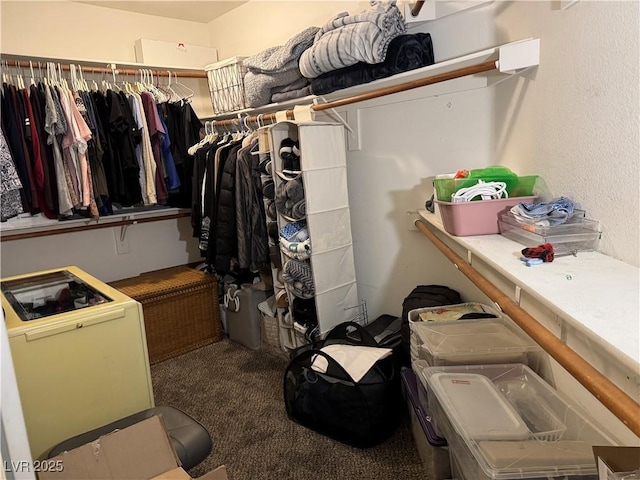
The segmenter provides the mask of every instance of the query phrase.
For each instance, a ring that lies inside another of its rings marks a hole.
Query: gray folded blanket
[[[324,73],[362,62],[374,64],[384,61],[389,43],[393,38],[406,32],[406,25],[401,13],[396,5],[396,1],[385,2],[370,0],[370,7],[367,11],[354,15],[349,15],[345,12],[338,14],[326,24],[317,32],[313,45],[301,54],[299,66],[302,75],[308,78],[314,78]]]
[[[247,70],[244,80],[245,96],[248,107],[256,107],[268,104],[271,100],[272,89],[292,84],[302,78],[298,65],[301,54],[312,45],[316,34],[320,29],[317,27],[309,27],[293,37],[281,46],[270,47],[256,55],[246,58],[243,63]]]

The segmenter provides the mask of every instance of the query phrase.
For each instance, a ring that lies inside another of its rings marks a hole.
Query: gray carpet
[[[214,438],[214,450],[204,462],[189,472],[194,478],[222,464],[228,467],[229,480],[307,480],[312,479],[335,480],[355,479],[398,480],[427,479],[412,439],[407,414],[396,432],[387,442],[374,448],[360,449],[347,446],[303,427],[288,419],[283,402],[282,377],[287,361],[285,357],[266,351],[252,351],[227,339],[152,366],[151,370],[156,404],[173,406],[182,410],[201,422]]]

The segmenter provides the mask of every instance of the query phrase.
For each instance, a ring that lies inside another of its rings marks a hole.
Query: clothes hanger
[[[34,74],[33,65],[32,61],[29,61],[30,70],[31,74],[30,81],[30,85],[35,85],[35,84]]]
[[[170,92],[170,101],[175,102],[179,101],[180,99],[180,94],[179,96],[172,87],[171,84],[171,79],[172,73],[169,71],[167,71],[168,75],[168,88]]]
[[[2,61],[2,82],[5,83],[9,84],[7,71],[8,73],[8,68],[5,61]]]
[[[16,78],[17,88],[21,89],[21,90],[25,88],[24,86],[24,82],[22,76],[21,71],[19,67],[18,61],[15,62],[16,66]]]
[[[181,95],[183,100],[187,100],[193,97],[194,95],[194,91],[182,83],[178,80],[178,76],[176,72],[174,72],[175,84],[182,90],[183,94]]]

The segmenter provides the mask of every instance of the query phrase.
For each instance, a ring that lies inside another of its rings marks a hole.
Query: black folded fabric
[[[418,33],[397,36],[390,42],[385,59],[382,63],[372,64],[362,62],[323,74],[311,80],[311,89],[313,94],[320,95],[331,93],[338,90],[384,78],[400,73],[434,64],[434,57],[432,41],[429,33]]]

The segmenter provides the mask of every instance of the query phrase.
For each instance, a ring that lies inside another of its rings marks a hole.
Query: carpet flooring
[[[333,480],[355,479],[374,480],[425,480],[426,476],[411,435],[409,417],[405,415],[400,426],[391,438],[381,445],[367,449],[359,449],[342,444],[288,420],[283,402],[282,381],[287,358],[267,350],[253,351],[227,339],[152,366],[151,369],[156,405],[170,405],[182,410],[203,424],[214,438],[213,451],[205,461],[189,472],[194,478],[222,464],[227,465],[229,480],[308,480],[312,479]]]

